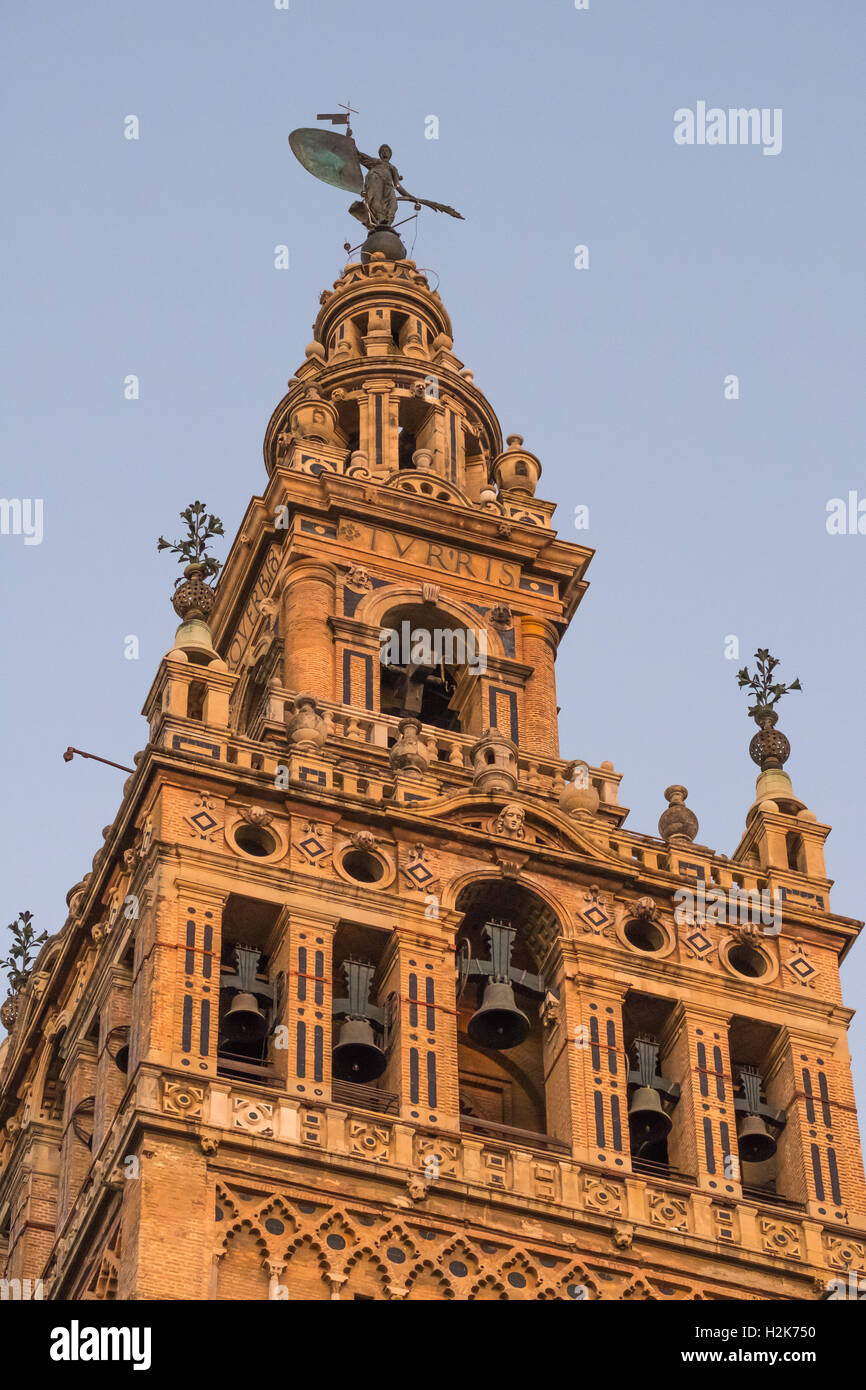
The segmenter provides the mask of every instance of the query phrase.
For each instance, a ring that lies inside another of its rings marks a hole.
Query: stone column
[[[555,628],[546,619],[529,616],[520,618],[522,638],[522,660],[533,669],[524,689],[520,741],[520,751],[546,757],[559,758],[559,749],[555,673],[555,660],[558,638]]]
[[[736,1116],[728,1038],[730,1012],[690,1001],[676,1006],[660,1036],[660,1072],[681,1086],[680,1099],[671,1113],[673,1128],[668,1140],[669,1161],[674,1169],[696,1176],[699,1188],[729,1197],[741,1195]]]
[[[95,1098],[97,1065],[96,1044],[83,1037],[74,1044],[64,1063],[62,1077],[65,1090],[65,1098],[60,1166],[60,1185],[57,1210],[57,1229],[60,1234],[89,1170],[93,1157],[90,1147],[75,1129],[92,1133],[94,1114],[87,1106],[87,1102]]]
[[[282,594],[281,626],[284,640],[284,684],[292,693],[307,692],[321,699],[330,700],[336,699],[334,669],[334,638],[329,620],[335,615],[336,569],[327,563],[310,559],[298,561],[289,568]]]
[[[60,1126],[33,1121],[19,1140],[20,1149],[13,1160],[17,1168],[15,1195],[10,1205],[10,1230],[5,1262],[0,1250],[0,1278],[36,1281],[40,1277],[54,1244],[57,1225],[57,1205],[60,1169]]]
[[[376,379],[362,383],[366,395],[360,400],[360,450],[366,454],[371,473],[380,476],[398,469],[398,445],[399,431],[397,402],[393,394],[394,380]],[[368,335],[365,339],[368,349],[371,342],[386,346],[390,341],[390,328],[384,337],[377,332],[372,338]]]
[[[109,996],[100,1014],[100,1032],[96,1082],[96,1097],[93,1138],[93,1153],[98,1154],[125,1092],[129,1071],[121,1072],[113,1057],[124,1038],[113,1031],[122,1028],[129,1028],[131,1014],[132,979],[130,970],[122,966],[115,966],[112,971]]]
[[[162,864],[153,885],[151,901],[143,913],[137,933],[130,1042],[129,1077],[133,1076],[140,1062],[148,1062],[181,1070],[193,1078],[216,1075],[218,1026],[222,913],[227,894],[207,885],[175,877],[175,868]]]
[[[866,1227],[866,1213],[851,1208],[863,1191],[863,1167],[848,1053],[844,1037],[831,1038],[798,1028],[783,1028],[767,1059],[764,1082],[768,1103],[786,1114],[786,1124],[779,1134],[776,1162],[778,1194],[805,1203],[809,1215],[826,1222],[843,1221],[854,1226]]]
[[[562,995],[564,1006],[564,1035],[570,1082],[573,1157],[596,1167],[603,1166],[614,1174],[630,1172],[628,1128],[627,1063],[624,1052],[622,1005],[628,987],[604,980],[593,984],[573,978],[576,966],[567,967]]]
[[[406,927],[392,937],[384,961],[378,1002],[385,1009],[389,996],[393,996],[393,1025],[388,1067],[381,1081],[383,1089],[399,1094],[401,1118],[425,1125],[459,1130],[456,991],[452,934],[442,941],[442,923],[440,918],[437,939],[421,930]]]
[[[199,1141],[192,1136],[164,1136],[150,1130],[140,1157],[139,1179],[124,1184],[121,1239],[122,1251],[118,1283],[118,1299],[206,1301],[212,1298],[211,1285],[215,1239],[214,1209],[215,1184]]]
[[[342,995],[341,982],[334,982],[333,955],[334,921],[318,914],[291,912],[285,949],[286,971],[286,1001],[281,1022],[286,1028],[287,1056],[286,1088],[289,1094],[304,1100],[318,1103],[331,1097],[331,1059],[333,1044],[332,1011],[334,994]]]

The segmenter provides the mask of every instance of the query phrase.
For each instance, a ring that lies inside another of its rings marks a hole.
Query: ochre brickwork
[[[535,495],[542,465],[515,434],[504,441],[494,412],[455,353],[448,312],[412,262],[375,259],[348,269],[322,299],[313,341],[266,430],[267,484],[249,506],[222,572],[209,625],[182,624],[144,703],[149,737],[87,876],[69,892],[67,920],[41,951],[0,1058],[0,1246],[7,1278],[43,1278],[50,1298],[221,1300],[811,1299],[834,1277],[866,1268],[866,1196],[838,967],[862,926],[831,911],[823,848],[829,831],[796,797],[784,772],[762,773],[741,841],[728,857],[696,842],[678,826],[659,837],[628,828],[612,763],[560,759],[554,656],[584,593],[591,551],[556,535],[552,506]],[[388,1020],[383,1072],[357,1084],[331,1076],[347,959],[372,966],[372,1006]],[[507,1049],[483,1042],[475,1015],[493,964],[484,928],[502,921],[515,929],[509,979],[524,1022]],[[656,1047],[671,1134],[648,1153],[629,1130],[638,1038]],[[783,894],[781,931],[679,907],[675,892],[699,888]],[[406,622],[412,630],[483,642],[480,666],[453,650],[380,662],[380,631]],[[738,1164],[746,1072],[758,1076],[761,1113],[778,1149],[762,1164]],[[259,952],[252,1001],[240,1001],[252,1038],[228,1038],[237,950]]]

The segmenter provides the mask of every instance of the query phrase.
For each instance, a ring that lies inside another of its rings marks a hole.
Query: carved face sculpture
[[[525,811],[521,806],[512,803],[505,806],[500,813],[495,824],[495,829],[497,833],[520,837],[524,836]]]
[[[358,566],[354,566],[349,572],[347,579],[348,584],[355,590],[369,590],[372,586],[368,571],[364,567]]]

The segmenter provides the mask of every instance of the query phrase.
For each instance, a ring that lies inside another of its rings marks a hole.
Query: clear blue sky
[[[542,495],[559,501],[558,527],[569,536],[575,504],[590,506],[591,588],[560,655],[563,755],[615,762],[633,828],[654,833],[666,784],[685,782],[704,843],[731,854],[754,794],[751,733],[734,670],[765,644],[805,686],[783,706],[795,789],[834,828],[827,850],[835,910],[858,917],[865,907],[862,833],[864,645],[860,625],[866,537],[826,534],[826,501],[866,487],[863,464],[863,7],[851,0],[729,0],[724,6],[596,0],[582,13],[568,0],[411,3],[295,0],[282,12],[269,0],[89,0],[84,6],[46,0],[6,10],[2,48],[5,326],[2,348],[2,496],[44,499],[44,543],[1,535],[2,605],[2,924],[28,906],[52,933],[65,919],[64,893],[85,873],[117,806],[124,774],[60,756],[69,743],[126,763],[147,738],[139,707],[176,626],[169,602],[174,566],[153,544],[192,497],[203,497],[234,533],[250,495],[263,488],[263,430],[308,342],[320,292],[341,272],[344,240],[359,240],[343,194],[311,180],[289,154],[287,133],[351,98],[360,148],[390,142],[408,188],[461,209],[465,223],[423,213],[414,259],[439,273],[459,352],[501,417],[543,459]],[[707,104],[783,109],[783,151],[774,158],[753,147],[680,147],[673,142],[674,109]],[[866,981],[866,946],[857,946],[843,973],[846,1003],[859,1005]],[[862,1106],[866,1106],[866,1011],[853,1028]],[[290,270],[273,269],[276,244],[290,246]],[[740,376],[740,400],[723,399],[726,374]],[[140,400],[124,400],[124,377],[140,376]],[[741,661],[724,660],[727,634],[739,636]],[[140,140],[124,140],[124,117],[140,117]],[[589,245],[589,270],[574,269],[574,245]],[[126,635],[140,638],[140,660],[123,659]],[[425,116],[439,116],[439,140],[424,139]]]

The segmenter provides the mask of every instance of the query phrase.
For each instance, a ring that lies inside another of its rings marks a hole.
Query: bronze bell
[[[759,1116],[748,1114],[743,1118],[738,1131],[739,1152],[742,1162],[763,1163],[776,1155],[777,1145],[775,1138],[768,1130],[764,1120]]]
[[[332,1065],[334,1078],[359,1084],[369,1083],[381,1076],[385,1069],[387,1060],[384,1051],[376,1042],[373,1029],[368,1019],[349,1017],[342,1025],[337,1045],[333,1049]]]
[[[468,1034],[478,1045],[497,1050],[507,1050],[515,1047],[524,1041],[530,1030],[530,1020],[516,1004],[512,985],[506,981],[490,980],[485,987],[481,1006],[472,1016],[468,1024]]]
[[[223,1020],[222,1029],[225,1038],[231,1042],[244,1044],[258,1042],[264,1037],[267,1031],[267,1018],[259,1007],[255,995],[248,992],[238,992],[234,997],[230,1007]]]
[[[633,1145],[635,1149],[666,1139],[672,1128],[672,1120],[663,1108],[659,1092],[652,1087],[643,1086],[636,1089],[632,1097],[629,1108],[629,1127]]]

